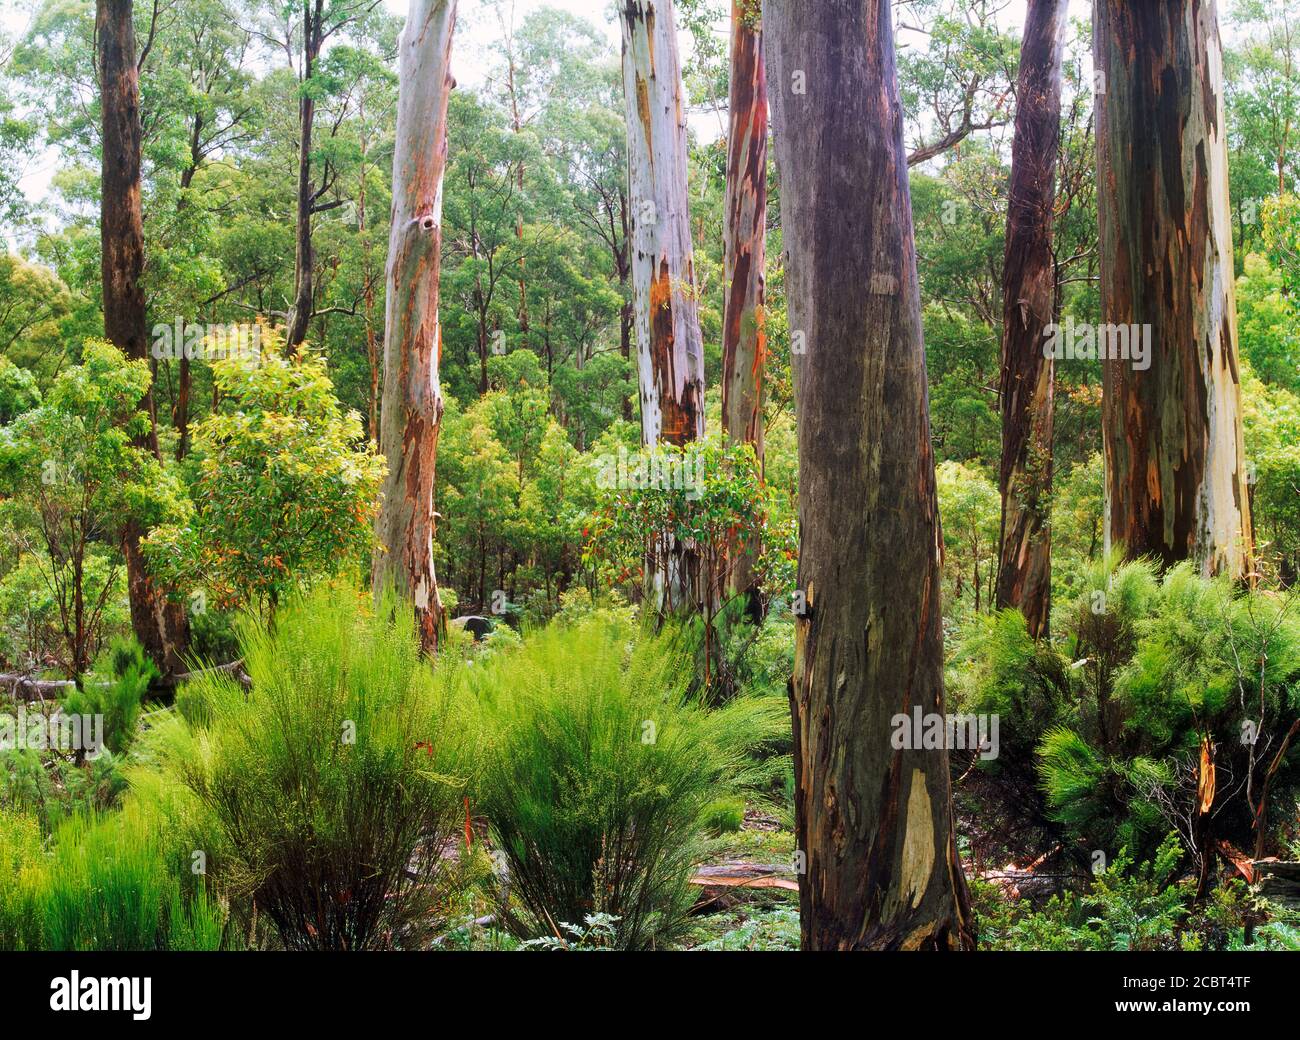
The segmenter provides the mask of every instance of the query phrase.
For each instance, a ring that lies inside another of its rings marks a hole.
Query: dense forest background
[[[347,628],[320,591],[368,584],[381,482],[386,293],[403,15],[379,0],[137,0],[134,7],[142,159],[143,289],[150,339],[145,364],[124,365],[106,344],[101,243],[102,101],[92,0],[9,1],[0,24],[0,471],[0,671],[36,684],[152,675],[134,647],[123,519],[137,526],[144,559],[189,630],[184,663],[155,661],[167,673],[235,664],[274,687],[273,654],[320,653],[301,596],[324,632]],[[957,828],[987,940],[1007,945],[1158,944],[1178,926],[1195,947],[1271,920],[1242,894],[1205,906],[1208,873],[1223,864],[1300,850],[1290,749],[1300,697],[1300,642],[1290,591],[1300,576],[1300,56],[1300,3],[1236,0],[1220,8],[1230,211],[1247,487],[1255,537],[1251,590],[1110,551],[1104,507],[1102,371],[1095,357],[1056,359],[1050,459],[1050,618],[1038,632],[998,608],[1004,453],[1001,388],[1008,202],[1025,5],[1004,0],[904,0],[893,5],[942,543],[943,664],[950,703],[1003,718],[999,759],[953,756]],[[498,622],[482,647],[449,646],[504,682],[609,645],[587,628],[586,643],[560,646],[549,622],[630,624],[648,598],[646,540],[691,541],[707,574],[653,652],[691,662],[684,689],[722,715],[757,698],[784,711],[804,597],[798,581],[800,463],[792,360],[805,346],[789,326],[782,193],[794,190],[773,162],[766,166],[761,436],[745,454],[722,433],[732,5],[713,0],[676,2],[689,119],[686,195],[704,368],[704,447],[675,457],[687,480],[659,495],[637,495],[641,426],[624,74],[612,6],[593,1],[585,17],[544,3],[465,0],[452,50],[441,230],[438,369],[444,400],[434,491],[437,591],[448,617],[483,616]],[[1053,316],[1061,325],[1102,321],[1093,35],[1089,5],[1069,5],[1064,42],[1050,270]],[[710,834],[732,836],[721,861],[785,859],[796,851],[789,730],[745,730],[762,763],[746,794],[705,798]],[[10,807],[68,801],[115,806],[126,780],[82,763],[0,770],[0,800]],[[693,942],[797,943],[798,914],[780,901]],[[575,943],[646,945],[655,930],[630,911],[581,925]],[[1218,747],[1222,812],[1212,830],[1194,810],[1207,741]],[[1030,917],[1022,920],[1005,896],[1025,876],[1052,872]],[[490,813],[520,776],[501,773],[480,803],[500,838],[506,825]],[[285,909],[278,943],[312,945],[320,936]],[[1063,895],[1103,851],[1100,895]],[[511,864],[539,921],[546,886]],[[1245,718],[1265,736],[1240,752],[1232,738]],[[158,452],[142,462],[131,442],[149,425]],[[738,538],[751,574],[741,588],[731,573]],[[1269,942],[1297,942],[1294,926],[1275,922]],[[152,384],[153,425],[135,408]],[[1196,879],[1196,910],[1175,886]],[[251,775],[228,789],[254,799]],[[249,342],[265,362],[242,363]]]

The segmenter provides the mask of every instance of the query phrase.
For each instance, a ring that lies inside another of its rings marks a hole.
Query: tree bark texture
[[[687,129],[672,0],[625,0],[621,5],[624,83],[628,138],[629,187],[632,230],[632,272],[643,442],[648,446],[664,441],[680,446],[704,436],[704,367],[689,217],[687,167]]]
[[[1050,504],[1053,478],[1054,362],[1045,352],[1045,327],[1055,321],[1056,290],[1053,224],[1056,167],[1059,149],[1062,61],[1068,10],[1068,0],[1028,0],[1016,90],[1016,109],[1003,276],[1003,325],[1001,347],[1001,379],[1002,447],[1000,477],[1002,516],[996,596],[998,608],[1019,607],[1034,639],[1047,634],[1050,608],[1051,574]]]
[[[973,945],[973,921],[954,837],[947,752],[893,747],[894,717],[919,707],[925,713],[944,711],[940,593],[940,539],[912,220],[889,0],[768,0],[765,16],[776,153],[781,174],[790,328],[805,336],[806,352],[794,356],[800,468],[800,590],[807,606],[796,622],[796,660],[790,691],[794,730],[797,842],[807,861],[799,891],[805,949],[965,949]]]
[[[1252,532],[1244,462],[1230,218],[1221,42],[1215,0],[1170,0],[1158,3],[1095,0],[1094,63],[1100,75],[1097,111],[1098,191],[1102,323],[1151,326],[1150,368],[1140,371],[1124,360],[1103,362],[1103,414],[1108,542],[1123,544],[1130,557],[1149,553],[1164,564],[1193,559],[1202,573],[1245,577],[1251,569]]]
[[[377,596],[389,586],[412,601],[421,645],[430,654],[436,650],[444,625],[433,560],[435,461],[443,404],[439,378],[441,340],[438,313],[443,181],[447,156],[447,112],[450,92],[455,84],[450,72],[450,55],[456,12],[456,0],[412,0],[400,44],[398,109],[393,174],[393,203],[387,272],[383,398],[380,413],[380,445],[389,465],[376,531],[381,548],[375,559],[373,575]]]
[[[760,5],[758,0],[731,0],[731,73],[727,167],[724,209],[724,301],[722,415],[723,432],[731,441],[751,443],[761,468],[764,454],[763,385],[766,358],[765,305],[768,103]],[[730,594],[748,592],[754,584],[753,569],[741,545],[734,548],[728,582]]]
[[[145,299],[140,280],[144,265],[141,187],[141,133],[138,74],[131,0],[98,0],[96,8],[96,46],[102,105],[101,262],[105,337],[131,360],[148,358],[148,332]],[[141,529],[130,519],[122,527],[122,545],[126,564],[132,625],[137,639],[165,677],[180,672],[189,630],[183,604],[171,602],[149,576],[140,549]],[[151,389],[140,404],[150,417],[149,431],[138,445],[159,457],[154,397]]]
[[[672,0],[622,0],[620,7],[632,239],[631,267],[643,445],[653,446],[661,442],[681,446],[704,437],[704,365],[689,215],[687,125]],[[664,553],[647,553],[645,587],[648,601],[661,612],[685,609],[699,600],[700,566],[693,547],[673,541]]]

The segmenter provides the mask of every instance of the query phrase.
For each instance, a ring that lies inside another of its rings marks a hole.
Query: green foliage
[[[1127,849],[1122,849],[1110,865],[1096,874],[1089,890],[1083,895],[1072,893],[1052,897],[1042,909],[1019,913],[1026,905],[1005,900],[994,885],[977,881],[972,890],[983,945],[993,950],[1167,950],[1180,948],[1176,934],[1187,918],[1190,890],[1177,882],[1178,865],[1184,853],[1175,835],[1168,835],[1150,859],[1136,866]]]
[[[65,698],[63,708],[68,713],[103,717],[104,746],[117,755],[126,754],[135,738],[142,700],[152,682],[160,673],[133,638],[119,638],[112,643],[81,688],[73,691]]]
[[[740,830],[744,823],[745,804],[742,798],[721,798],[710,802],[704,809],[701,819],[706,830],[713,834],[735,833]]]
[[[187,892],[167,850],[167,838],[157,820],[140,805],[128,802],[121,811],[100,816],[72,815],[57,831],[42,898],[46,948],[54,950],[115,950],[220,949],[225,929],[225,910],[206,894],[199,879],[193,892]]]
[[[112,752],[104,750],[96,757],[79,764],[58,752],[44,753],[29,748],[0,753],[0,809],[12,809],[37,817],[46,833],[55,830],[61,821],[70,816],[104,811],[116,805],[127,788],[121,762]]]
[[[697,932],[706,932],[710,937],[691,947],[700,951],[798,951],[801,939],[798,907],[785,902],[746,904],[742,909],[721,914],[698,928]]]
[[[764,488],[752,446],[743,443],[723,445],[711,440],[680,447],[664,444],[638,452],[614,452],[598,457],[600,498],[589,521],[586,560],[598,565],[603,575],[617,585],[643,573],[643,558],[668,559],[676,545],[690,545],[700,567],[699,602],[663,604],[667,612],[688,608],[703,612],[718,590],[724,589],[735,562],[727,547],[738,544],[759,575],[763,588],[771,594],[785,593],[793,586],[790,564],[794,551],[787,532],[774,527],[768,520],[768,491]]]
[[[227,358],[213,363],[217,386],[230,407],[204,420],[194,432],[194,450],[200,461],[192,489],[194,509],[190,518],[153,530],[144,544],[147,557],[178,589],[203,589],[207,601],[219,609],[250,605],[271,609],[292,590],[363,559],[371,547],[376,499],[385,464],[372,445],[363,447],[360,416],[341,410],[323,361],[301,352],[293,359],[283,358],[276,335],[266,329],[260,358]]]
[[[561,922],[558,936],[542,936],[521,942],[521,949],[555,952],[601,952],[615,950],[618,937],[618,917],[605,913],[586,915],[584,925],[580,926],[567,922]]]
[[[40,894],[44,886],[44,863],[40,828],[34,819],[26,815],[0,810],[0,950],[38,950],[43,944]]]
[[[60,665],[74,677],[84,673],[98,642],[116,585],[111,570],[88,588],[87,561],[94,558],[96,543],[115,543],[126,520],[145,525],[162,522],[184,506],[180,485],[153,456],[135,443],[149,430],[147,415],[138,407],[151,382],[147,361],[128,361],[114,346],[93,340],[85,345],[83,364],[63,370],[41,404],[0,429],[0,517],[10,529],[19,550],[35,559],[45,591],[55,606],[59,642],[55,647]]]
[[[959,610],[978,612],[992,607],[996,581],[998,544],[1001,519],[1001,500],[997,485],[978,469],[953,461],[939,463],[936,469],[937,490],[944,543],[944,574],[951,583],[952,595],[944,595],[945,611],[951,616]]]
[[[414,929],[437,903],[444,848],[457,832],[465,777],[459,726],[445,695],[439,692],[405,620],[410,612],[387,603],[377,618],[348,594],[320,590],[281,612],[271,633],[246,623],[240,641],[252,688],[247,694],[226,674],[208,674],[190,683],[178,705],[197,724],[186,751],[175,747],[169,757],[171,767],[212,817],[227,853],[211,864],[217,877],[239,898],[249,900],[275,925],[281,945],[289,949],[370,949],[418,942]]]
[[[638,636],[626,622],[599,616],[572,627],[555,625],[534,635],[521,650],[465,671],[466,693],[480,704],[486,751],[476,801],[491,823],[494,841],[509,862],[509,886],[526,913],[513,924],[522,934],[555,934],[559,922],[581,920],[591,912],[617,917],[615,946],[624,950],[666,946],[682,934],[692,897],[687,881],[700,853],[709,803],[745,784],[757,772],[751,756],[777,740],[788,726],[784,704],[768,699],[737,699],[718,711],[708,711],[689,698],[690,670],[658,640]]]

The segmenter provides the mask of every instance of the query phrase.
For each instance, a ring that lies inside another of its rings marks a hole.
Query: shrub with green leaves
[[[324,589],[280,612],[272,632],[246,622],[240,641],[252,688],[247,692],[225,673],[207,674],[189,683],[177,700],[182,712],[196,723],[190,750],[173,749],[170,757],[184,782],[212,816],[225,852],[210,859],[209,867],[225,886],[275,924],[281,944],[288,949],[370,949],[415,944],[412,928],[431,915],[460,824],[465,776],[463,733],[446,694],[435,680],[406,621],[410,612],[387,604],[376,614],[355,594]]]
[[[98,715],[103,717],[103,745],[118,756],[128,751],[136,736],[142,701],[152,681],[158,677],[158,670],[134,638],[120,637],[112,642],[81,687],[68,694],[63,703],[63,711],[75,715]]]
[[[560,926],[603,913],[613,917],[618,949],[663,948],[681,935],[692,900],[689,880],[705,840],[708,807],[767,775],[754,757],[773,746],[789,729],[785,704],[772,698],[739,698],[712,712],[690,697],[691,662],[611,615],[597,616],[575,626],[554,625],[532,636],[522,649],[462,670],[465,692],[480,705],[485,754],[477,791],[477,806],[489,819],[495,844],[507,860],[509,889],[523,907],[523,917],[506,916],[519,934],[560,936]]]
[[[373,544],[372,523],[385,463],[372,444],[363,443],[361,416],[340,408],[324,359],[301,352],[293,359],[283,358],[275,332],[267,329],[260,358],[229,358],[213,362],[214,378],[226,407],[203,420],[193,431],[198,474],[191,489],[194,506],[192,515],[153,530],[143,544],[149,560],[173,585],[193,595],[202,590],[205,606],[220,608],[254,606],[272,613],[279,600],[320,576],[335,575],[369,554]]]

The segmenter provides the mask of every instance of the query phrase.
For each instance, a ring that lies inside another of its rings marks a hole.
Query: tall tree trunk
[[[141,132],[137,67],[131,0],[97,0],[96,35],[102,105],[101,262],[105,337],[131,359],[148,359],[146,304],[140,280],[144,264],[141,188]],[[122,546],[127,568],[130,608],[135,636],[165,676],[184,670],[181,659],[186,649],[187,621],[182,605],[170,602],[149,576],[140,549],[141,528],[129,519],[122,528]],[[149,430],[138,444],[160,459],[152,388],[140,404],[150,418]]]
[[[521,336],[521,349],[528,349],[530,325],[526,286],[526,260],[524,246],[524,222],[523,209],[525,185],[525,164],[520,159],[516,172],[517,207],[516,214],[516,237],[519,250],[518,264],[519,272],[517,280],[519,296],[519,305],[517,314]],[[522,132],[522,121],[517,92],[515,59],[513,37],[510,38],[507,67],[507,84],[511,105],[513,134],[517,135]]]
[[[303,4],[303,62],[302,91],[299,101],[299,147],[295,231],[295,270],[294,297],[288,318],[285,346],[291,352],[304,342],[314,307],[314,253],[311,222],[315,197],[311,160],[315,101],[310,88],[310,82],[320,50],[323,21],[323,0],[307,0]]]
[[[1044,328],[1055,321],[1055,264],[1053,241],[1056,167],[1059,149],[1062,60],[1067,23],[1068,0],[1029,0],[1024,29],[1016,91],[1016,111],[1003,274],[1003,322],[1001,356],[1002,449],[1000,479],[1002,514],[996,596],[998,608],[1019,607],[1034,638],[1047,635],[1050,609],[1051,573],[1050,506],[1053,474],[1054,362],[1044,351]]]
[[[621,0],[622,59],[628,140],[629,191],[632,231],[631,265],[643,445],[652,446],[662,441],[681,446],[704,437],[704,365],[689,217],[687,162],[687,128],[672,0]],[[648,559],[646,587],[649,600],[658,609],[685,606],[696,599],[699,564],[689,545],[675,544]]]
[[[400,44],[398,109],[393,174],[393,207],[387,271],[383,398],[380,415],[380,446],[390,465],[376,529],[381,548],[375,559],[373,576],[377,596],[389,585],[412,600],[422,648],[431,653],[436,650],[444,625],[433,560],[435,460],[443,406],[439,377],[441,342],[438,316],[443,180],[447,155],[447,115],[449,96],[455,84],[449,67],[456,8],[455,0],[412,0]]]
[[[807,351],[795,355],[800,472],[800,589],[807,605],[796,625],[796,662],[790,690],[794,730],[796,834],[807,865],[799,887],[805,949],[961,949],[973,946],[973,922],[954,839],[948,759],[944,751],[892,747],[896,715],[944,712],[940,586],[940,540],[913,229],[889,0],[768,0],[765,17],[786,253],[790,328],[804,333]]]
[[[1124,360],[1103,363],[1103,425],[1107,491],[1108,541],[1122,543],[1130,555],[1151,554],[1165,564],[1192,558],[1203,573],[1244,577],[1251,570],[1252,532],[1244,466],[1221,52],[1216,5],[1212,0],[1172,0],[1160,3],[1095,0],[1095,66],[1103,78],[1097,111],[1098,191],[1102,323],[1150,326],[1149,368],[1140,371]]]
[[[768,101],[759,0],[731,0],[731,72],[728,147],[724,217],[724,293],[722,427],[729,440],[752,444],[761,469],[764,456],[763,385],[766,355],[765,296]],[[753,565],[741,544],[732,546],[727,593],[756,592]]]
[[[372,237],[367,225],[366,196],[366,185],[368,173],[368,135],[363,132],[360,142],[361,167],[358,186],[357,215],[358,232],[363,238],[363,321],[367,346],[367,355],[370,378],[368,405],[368,431],[371,438],[378,442],[379,434],[378,424],[379,404],[380,369],[378,341],[374,325],[374,311],[375,303]],[[359,103],[359,118],[364,118],[364,98]]]

